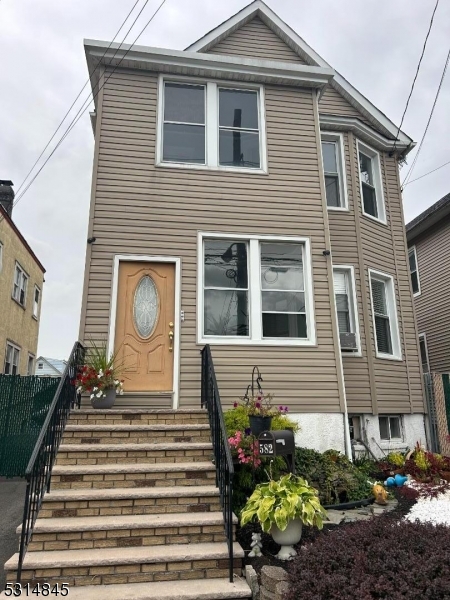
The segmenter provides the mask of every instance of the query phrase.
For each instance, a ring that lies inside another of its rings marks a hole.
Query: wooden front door
[[[133,392],[173,391],[174,345],[174,337],[178,332],[174,331],[175,315],[175,265],[171,263],[154,263],[121,261],[119,267],[115,347],[119,363],[124,363],[124,392]]]

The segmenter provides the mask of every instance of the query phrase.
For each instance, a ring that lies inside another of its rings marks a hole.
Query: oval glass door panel
[[[147,275],[142,278],[137,286],[135,294],[133,311],[135,328],[139,335],[143,338],[148,338],[154,330],[158,317],[158,294],[155,283],[151,277]]]

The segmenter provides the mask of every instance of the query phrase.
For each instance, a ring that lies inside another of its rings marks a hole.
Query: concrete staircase
[[[215,472],[207,413],[202,410],[103,410],[82,409],[71,414],[52,474],[51,492],[46,494],[23,565],[22,583],[68,583],[71,599],[96,600],[204,600],[250,598],[251,592],[242,576],[243,549],[234,541],[234,583],[229,582],[228,552],[218,490],[215,485]],[[15,582],[18,557],[17,553],[4,565],[8,582]]]

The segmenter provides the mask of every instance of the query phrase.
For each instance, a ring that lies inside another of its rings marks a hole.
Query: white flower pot
[[[275,524],[271,528],[270,533],[275,542],[282,547],[276,557],[281,560],[291,560],[297,553],[292,546],[300,541],[302,533],[302,522],[299,518],[289,521],[289,522],[285,530],[281,531]]]

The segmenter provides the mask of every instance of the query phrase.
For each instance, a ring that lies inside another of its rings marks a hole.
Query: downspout
[[[337,367],[341,378],[342,388],[344,427],[344,442],[346,455],[349,461],[353,462],[353,458],[349,424],[348,419],[348,411],[344,373],[343,366],[342,353],[339,347],[336,357]],[[316,89],[314,108],[315,114],[316,128],[318,139],[319,173],[319,177],[321,184],[322,202],[325,202],[325,212],[326,210],[326,198],[323,165],[321,151],[320,133],[319,102],[320,90]],[[337,315],[337,310],[334,293],[333,270],[332,254],[330,252],[331,268],[331,276],[332,280],[330,301],[335,312],[334,326],[336,339],[339,340],[339,335]],[[325,224],[327,229],[326,234],[328,245],[331,250],[331,245],[327,213],[325,213]]]

